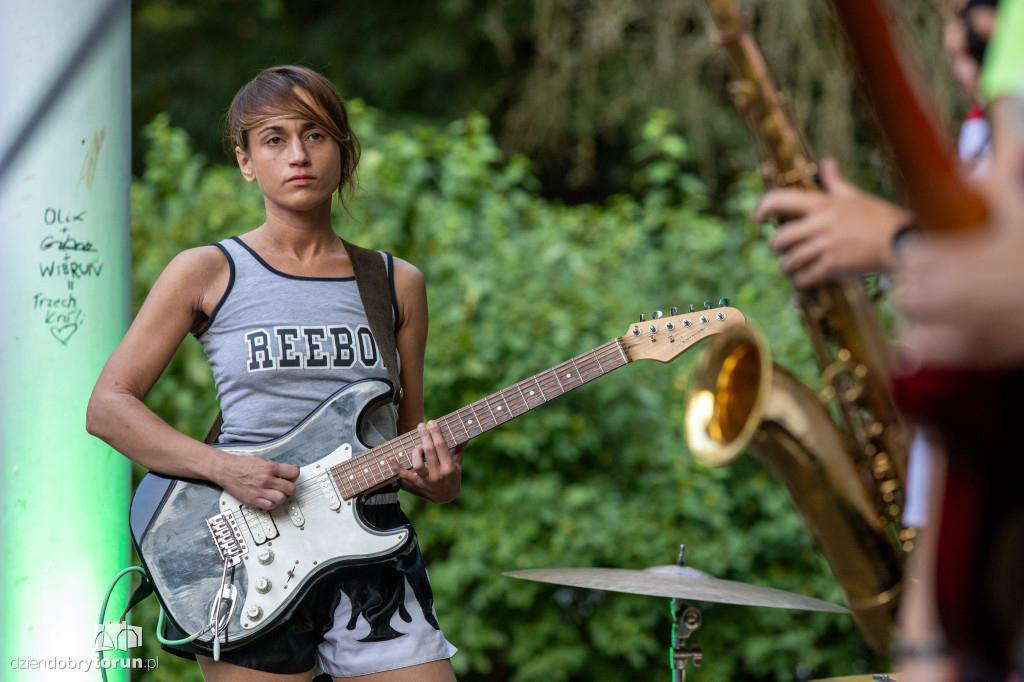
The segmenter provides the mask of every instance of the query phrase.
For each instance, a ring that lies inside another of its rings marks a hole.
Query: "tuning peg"
[[[729,299],[724,297],[720,299],[719,305],[723,307],[728,307],[730,303]]]
[[[663,312],[659,310],[655,310],[652,315],[652,319],[661,319],[663,316]]]
[[[678,312],[678,308],[676,307],[671,307],[670,311],[670,315],[672,316],[676,316]]]
[[[709,310],[713,308],[713,305],[711,301],[705,301],[703,305],[705,310]]]
[[[695,309],[694,304],[688,304],[688,308],[690,313],[696,312],[695,311]]]
[[[645,321],[645,314],[642,314],[642,312],[639,316],[639,321],[641,322]]]

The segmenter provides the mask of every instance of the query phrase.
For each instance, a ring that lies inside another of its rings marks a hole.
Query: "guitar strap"
[[[391,290],[386,267],[379,251],[359,247],[343,239],[342,243],[350,257],[360,296],[371,332],[377,345],[384,364],[394,388],[393,402],[397,404],[402,396],[398,367],[398,357],[395,332],[396,321],[391,314]]]
[[[379,251],[359,247],[343,239],[342,243],[350,258],[360,297],[372,335],[376,343],[394,389],[393,403],[397,404],[402,396],[398,367],[398,358],[395,331],[395,323],[391,314],[391,292],[387,269]],[[219,435],[223,422],[223,412],[219,412],[203,443],[213,444]]]

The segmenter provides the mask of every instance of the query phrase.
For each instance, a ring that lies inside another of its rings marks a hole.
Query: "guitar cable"
[[[203,629],[190,636],[176,640],[166,639],[163,634],[165,619],[165,614],[162,603],[159,606],[159,613],[156,630],[157,640],[164,645],[181,645],[189,643],[213,629],[220,616],[220,599],[217,608],[211,616],[211,622]],[[110,585],[103,600],[98,625],[104,626],[107,608],[112,593],[120,579],[132,572],[141,573],[144,582],[150,580],[143,566],[130,566],[119,572]],[[219,661],[220,645],[219,636],[215,636],[213,658]],[[138,603],[131,600],[122,615],[119,622],[124,623],[130,610]],[[99,664],[103,682],[107,682],[106,668]],[[103,660],[103,650],[98,650],[97,654],[99,662]],[[226,576],[226,564],[225,571],[222,575],[221,590]]]
[[[217,592],[216,603],[216,607],[212,610],[210,622],[204,632],[214,629],[213,646],[213,659],[218,662],[220,651],[220,628],[216,627],[221,617],[221,611],[224,602],[223,593],[226,577],[227,569],[232,559],[226,556],[225,559],[220,586]],[[231,611],[229,610],[228,617],[230,618]],[[233,611],[233,598],[231,601]]]

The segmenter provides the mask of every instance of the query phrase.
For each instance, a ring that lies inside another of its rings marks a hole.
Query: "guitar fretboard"
[[[449,449],[462,444],[545,403],[630,362],[625,348],[620,339],[616,339],[480,400],[436,420]],[[412,431],[363,452],[331,468],[329,472],[345,500],[372,490],[397,478],[388,461],[394,457],[406,469],[412,469],[411,452],[421,442],[418,432]]]

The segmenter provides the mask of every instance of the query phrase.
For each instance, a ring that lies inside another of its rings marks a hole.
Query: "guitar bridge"
[[[213,536],[222,560],[233,566],[239,563],[242,555],[248,553],[248,547],[235,519],[233,512],[228,511],[207,519],[207,524]]]

